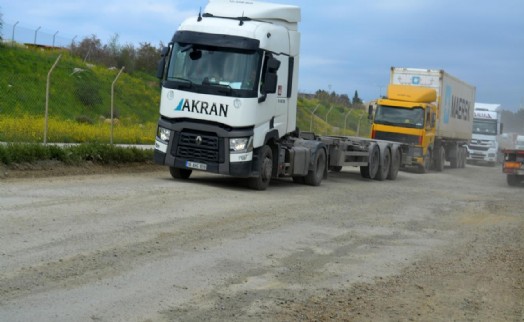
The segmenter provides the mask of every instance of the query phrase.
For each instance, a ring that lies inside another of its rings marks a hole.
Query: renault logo
[[[203,139],[202,138],[201,136],[197,136],[195,140],[195,143],[198,145],[202,144]]]

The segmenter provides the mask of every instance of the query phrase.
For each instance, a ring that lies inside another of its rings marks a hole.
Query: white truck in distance
[[[339,171],[345,166],[358,166],[362,176],[378,180],[395,179],[403,159],[400,143],[349,137],[319,137],[312,133],[300,133],[296,127],[300,35],[298,28],[301,8],[294,6],[241,0],[210,0],[203,13],[184,21],[175,33],[170,43],[163,51],[157,74],[162,83],[159,120],[155,145],[155,162],[169,167],[171,175],[177,179],[188,179],[193,170],[197,170],[245,178],[252,189],[265,190],[273,178],[292,177],[294,182],[317,186],[327,176],[328,170]]]
[[[497,161],[502,161],[502,155],[500,152],[498,139],[500,134],[502,134],[503,127],[501,123],[500,104],[495,104],[475,103],[472,134],[472,138],[468,146],[468,154],[467,161],[470,163],[479,163],[488,164],[493,166],[496,165]]]

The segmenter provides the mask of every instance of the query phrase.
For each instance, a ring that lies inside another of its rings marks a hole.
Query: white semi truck
[[[318,136],[313,133],[301,133],[296,126],[300,36],[298,26],[301,16],[299,7],[279,4],[236,0],[210,0],[203,13],[184,21],[178,28],[169,44],[163,51],[158,73],[162,86],[161,91],[160,114],[155,145],[155,162],[169,167],[171,175],[177,179],[188,179],[193,171],[197,170],[245,178],[252,189],[265,190],[273,178],[290,177],[296,182],[317,186],[327,176],[328,170],[339,171],[345,166],[359,166],[362,176],[378,180],[395,179],[403,159],[401,143],[397,143],[353,137]]]
[[[473,121],[472,138],[467,147],[468,149],[468,155],[467,159],[468,163],[480,163],[494,166],[498,161],[502,161],[502,154],[499,148],[499,135],[502,134],[503,126],[501,123],[500,104],[475,103]]]

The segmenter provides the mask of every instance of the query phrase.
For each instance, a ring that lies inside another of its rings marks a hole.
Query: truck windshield
[[[377,109],[375,116],[374,122],[378,124],[392,125],[401,127],[416,128],[422,129],[424,126],[424,109],[420,107],[412,108],[411,109],[391,106],[379,105],[378,104]]]
[[[188,91],[203,92],[215,94],[221,94],[246,97],[244,96],[255,97],[258,95],[258,83],[259,83],[262,55],[261,51],[232,49],[182,43],[175,43],[172,50],[168,70],[166,77],[166,82],[174,82]]]
[[[474,119],[473,126],[473,133],[476,134],[493,135],[497,135],[497,124],[496,120],[492,120]]]

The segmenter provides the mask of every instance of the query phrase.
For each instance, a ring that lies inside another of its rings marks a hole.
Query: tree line
[[[141,72],[152,75],[156,75],[157,63],[160,57],[163,46],[161,43],[157,48],[147,42],[140,43],[137,48],[132,44],[121,45],[119,42],[119,37],[116,33],[107,44],[102,44],[102,41],[95,35],[85,38],[77,44],[73,43],[71,46],[71,51],[72,55],[83,59],[86,63],[90,63],[110,67],[120,68],[125,66],[125,71],[130,74],[137,72]]]

